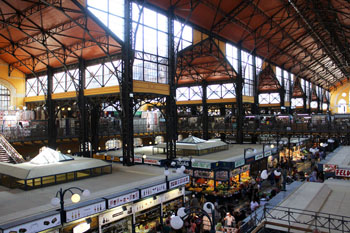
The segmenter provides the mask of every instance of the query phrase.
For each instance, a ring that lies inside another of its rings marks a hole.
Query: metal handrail
[[[290,228],[294,228],[317,229],[322,231],[331,232],[337,231],[342,232],[350,232],[350,217],[327,213],[308,210],[279,206],[272,206],[268,204],[254,212],[241,227],[241,229],[250,231],[258,226],[263,222],[265,226],[270,224],[271,225],[277,224],[281,227]]]
[[[22,163],[26,161],[23,158],[16,150],[6,139],[1,133],[0,135],[0,144],[6,152],[13,160],[16,163]]]

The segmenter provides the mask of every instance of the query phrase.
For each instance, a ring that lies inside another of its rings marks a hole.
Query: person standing
[[[233,216],[232,216],[230,212],[229,211],[226,215],[225,219],[224,217],[225,223],[225,225],[228,227],[233,227],[235,224],[235,220]]]

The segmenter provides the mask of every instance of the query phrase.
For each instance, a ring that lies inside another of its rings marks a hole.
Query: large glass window
[[[87,0],[88,9],[99,19],[113,32],[122,40],[124,40],[124,0]]]
[[[8,110],[10,105],[10,96],[11,98],[10,92],[5,86],[1,85],[0,86],[0,110]]]
[[[226,43],[226,57],[230,63],[233,67],[236,72],[237,72],[238,68],[238,49],[234,46],[230,44]]]
[[[280,104],[280,97],[279,93],[261,93],[263,94],[259,94],[259,104]]]
[[[175,48],[175,52],[177,48],[178,50],[179,51],[187,47],[192,45],[193,37],[193,32],[192,28],[179,22],[180,21],[174,21],[174,34]]]
[[[134,62],[133,73],[134,79],[145,81],[163,83],[167,83],[168,57],[168,18],[164,15],[134,3],[133,6],[133,14],[132,18],[133,24],[133,32],[136,34],[135,39],[135,44],[136,56]]]
[[[282,86],[282,77],[283,79],[282,73],[282,69],[277,66],[276,67],[276,77],[280,85]]]
[[[338,113],[346,113],[347,111],[346,101],[344,99],[340,99],[338,102]]]
[[[253,77],[254,68],[253,65],[253,57],[250,53],[243,51],[241,51],[242,63],[242,76],[244,80],[243,95],[249,96],[253,96],[253,82],[254,84]]]
[[[185,101],[190,99],[189,94],[189,88],[187,87],[179,87],[181,88],[177,88],[176,91],[176,99],[179,101]]]
[[[284,82],[285,94],[285,101],[289,101],[290,97],[290,93],[291,85],[293,85],[293,81],[292,77],[290,81],[289,73],[288,72],[284,70],[283,73]]]
[[[261,58],[257,57],[255,57],[256,63],[255,61],[256,65],[256,74],[259,75],[259,74],[262,70],[262,66],[263,62]]]
[[[225,83],[227,84],[222,84],[208,85],[207,88],[207,99],[215,99],[230,98],[234,98],[236,97],[235,92],[235,88],[233,84],[231,83]]]
[[[303,107],[303,98],[292,98],[291,101],[291,106],[294,107]]]
[[[54,74],[53,77],[53,93],[59,93],[71,91],[75,91],[74,81],[76,83],[78,83],[79,77],[79,70],[77,69],[72,69],[74,70],[70,70],[67,72],[59,72]]]

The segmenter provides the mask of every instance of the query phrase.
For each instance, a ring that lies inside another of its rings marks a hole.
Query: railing
[[[305,123],[278,123],[261,124],[245,122],[243,125],[243,133],[247,135],[258,134],[307,134],[323,133],[330,134],[345,135],[350,134],[350,125],[346,124],[338,124],[334,122],[330,124],[309,125]],[[36,120],[34,121],[30,121],[28,125],[23,127],[18,126],[2,128],[2,133],[7,140],[11,142],[22,141],[36,141],[47,140],[48,134],[48,125],[46,120]],[[139,118],[134,121],[134,134],[163,134],[166,130],[165,122],[158,122],[158,124],[150,125],[145,121],[139,121]],[[80,129],[78,119],[69,119],[65,125],[57,128],[57,138],[59,139],[79,137]],[[208,121],[208,129],[209,133],[224,133],[228,135],[235,135],[237,131],[237,123],[226,123],[223,121]],[[99,122],[99,130],[98,134],[101,136],[110,136],[121,135],[121,120],[107,121],[105,119]],[[182,121],[177,124],[177,131],[180,133],[186,132],[195,133],[200,133],[204,131],[201,123],[190,123],[186,121]]]
[[[12,146],[4,137],[4,136],[0,134],[0,144],[6,152],[11,158],[15,163],[22,163],[26,161],[23,158]]]
[[[277,227],[280,229],[290,232],[294,230],[295,231],[314,232],[316,229],[320,232],[350,232],[350,217],[326,213],[287,207],[265,205],[264,207],[257,210],[251,216],[246,219],[244,223],[241,227],[241,232],[251,232],[260,225],[260,227],[271,228]]]

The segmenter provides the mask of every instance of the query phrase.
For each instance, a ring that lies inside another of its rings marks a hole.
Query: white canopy
[[[38,155],[29,162],[29,163],[39,165],[48,164],[52,164],[54,163],[67,161],[74,160],[74,158],[68,155],[63,154],[50,148],[46,147],[44,147]]]

